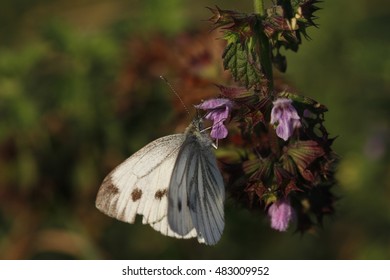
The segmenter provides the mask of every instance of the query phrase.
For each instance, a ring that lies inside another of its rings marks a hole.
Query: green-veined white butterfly
[[[198,241],[209,245],[216,244],[221,237],[224,227],[224,206],[225,190],[222,176],[219,170],[212,148],[213,143],[206,132],[202,130],[201,121],[195,120],[189,126],[184,133],[171,135],[160,138],[150,143],[131,156],[111,172],[104,180],[97,194],[96,207],[104,213],[119,220],[133,224],[138,213],[143,216],[142,224],[149,224],[156,230],[165,235],[178,238],[190,238],[197,237]]]

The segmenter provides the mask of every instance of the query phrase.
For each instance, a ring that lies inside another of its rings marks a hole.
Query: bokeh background
[[[196,240],[178,240],[167,237],[140,223],[129,225],[107,217],[94,208],[94,201],[101,182],[111,169],[145,144],[161,136],[183,130],[190,120],[178,100],[158,77],[163,74],[176,88],[188,106],[219,93],[212,83],[226,83],[228,76],[222,71],[220,57],[223,46],[219,32],[210,32],[210,26],[205,20],[211,15],[205,7],[217,5],[225,9],[238,9],[245,12],[252,11],[252,1],[191,0],[116,0],[81,0],[75,1],[53,0],[2,0],[0,12],[0,259],[296,259],[390,259],[390,41],[388,29],[390,25],[390,5],[388,0],[361,0],[325,1],[320,6],[324,9],[317,12],[320,29],[309,29],[312,40],[304,42],[298,53],[288,53],[288,73],[280,77],[299,92],[327,105],[326,125],[332,136],[339,136],[333,146],[341,158],[337,177],[340,183],[334,190],[339,199],[336,203],[336,214],[325,219],[323,227],[314,232],[303,235],[295,233],[294,224],[286,234],[272,231],[264,213],[247,210],[228,198],[226,205],[226,229],[220,242],[214,247],[199,245]]]

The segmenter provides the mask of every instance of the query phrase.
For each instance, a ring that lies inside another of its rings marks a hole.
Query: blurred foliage
[[[251,213],[228,200],[226,207],[226,227],[221,241],[214,247],[199,245],[196,240],[178,240],[163,236],[148,226],[125,224],[105,216],[94,208],[95,196],[102,179],[116,165],[148,142],[160,136],[184,129],[190,120],[178,101],[158,77],[165,74],[189,106],[219,92],[213,84],[229,79],[223,71],[221,58],[223,43],[218,32],[210,33],[202,20],[210,16],[204,6],[220,5],[228,9],[252,10],[252,1],[236,3],[232,1],[105,1],[43,1],[3,1],[0,16],[0,233],[0,259],[17,259],[67,258],[76,259],[215,259],[390,259],[390,128],[389,124],[390,86],[390,39],[387,31],[390,21],[388,0],[325,1],[317,15],[320,29],[309,29],[308,34],[313,40],[303,45],[298,53],[286,52],[289,62],[286,79],[302,92],[328,106],[327,127],[333,136],[339,136],[334,148],[342,158],[338,174],[339,180],[337,214],[331,219],[326,219],[323,230],[302,236],[293,232],[279,233],[272,230],[263,214],[255,210]]]

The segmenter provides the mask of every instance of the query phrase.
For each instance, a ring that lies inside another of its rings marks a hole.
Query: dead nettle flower
[[[299,128],[301,125],[299,116],[296,110],[292,104],[292,100],[285,98],[280,98],[273,102],[273,107],[271,113],[271,124],[276,126],[276,135],[286,141],[290,138],[296,128]]]
[[[270,206],[268,210],[268,214],[270,218],[272,228],[279,231],[286,231],[288,227],[290,222],[294,217],[294,209],[292,208],[288,199],[283,198],[275,202]]]
[[[228,131],[224,123],[228,119],[231,110],[233,106],[233,102],[228,99],[222,98],[213,99],[207,100],[198,105],[195,106],[196,108],[204,110],[208,112],[205,117],[207,119],[213,121],[212,129],[210,135],[213,139],[222,139],[227,137]]]

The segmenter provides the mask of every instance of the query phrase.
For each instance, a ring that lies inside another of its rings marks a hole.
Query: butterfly
[[[96,198],[96,207],[102,212],[109,216],[128,223],[134,223],[137,214],[144,216],[141,223],[151,225],[154,229],[165,235],[178,238],[197,238],[199,242],[214,246],[220,239],[224,228],[224,208],[225,190],[222,176],[218,168],[216,159],[212,149],[213,142],[202,126],[201,120],[194,120],[187,128],[185,133],[169,135],[158,139],[148,144],[115,168],[103,181]]]

